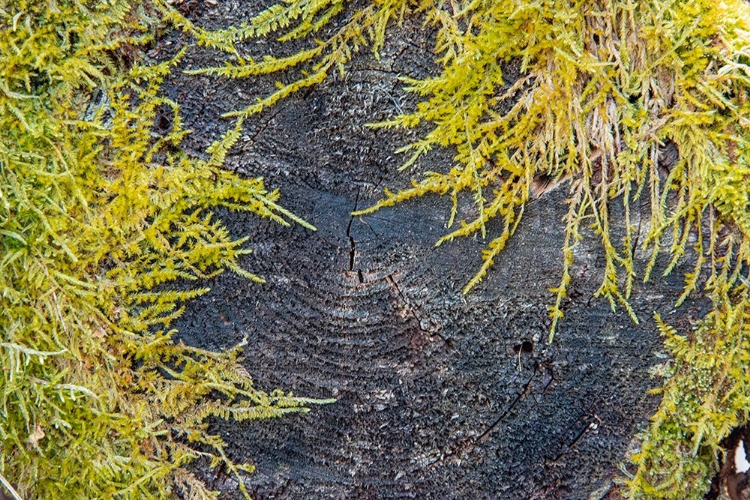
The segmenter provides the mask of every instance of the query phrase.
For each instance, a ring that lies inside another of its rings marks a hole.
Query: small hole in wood
[[[532,353],[534,347],[533,342],[526,340],[521,343],[514,346],[514,352],[519,353]]]

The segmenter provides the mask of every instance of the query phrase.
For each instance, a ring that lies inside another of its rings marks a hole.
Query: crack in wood
[[[592,411],[594,410],[598,401],[598,396],[591,405],[586,410],[582,415],[593,415],[593,417],[581,419],[584,421],[585,425],[575,436],[571,441],[562,444],[562,451],[556,455],[554,459],[550,459],[552,464],[556,464],[581,441],[587,432],[597,430],[603,421]],[[575,423],[568,427],[568,430],[572,428],[575,424]],[[580,419],[575,421],[576,423],[581,420]]]
[[[541,364],[537,364],[532,374],[523,386],[523,389],[504,412],[477,437],[472,439],[471,438],[458,441],[452,450],[443,452],[434,460],[425,466],[429,468],[451,457],[456,456],[462,457],[471,452],[481,443],[487,440],[489,435],[513,410],[518,403],[531,393],[531,384],[540,370]],[[554,378],[553,376],[545,383],[542,394],[548,388]],[[463,459],[459,458],[459,461]]]
[[[397,294],[406,306],[406,310],[411,317],[416,321],[417,327],[420,332],[430,337],[438,337],[450,348],[455,352],[458,352],[453,345],[451,339],[445,337],[438,332],[432,332],[423,328],[422,325],[422,320],[416,312],[415,309],[402,291],[397,282],[393,279],[393,275],[389,273],[384,279],[393,287]]]
[[[358,209],[358,204],[360,193],[359,187],[358,189],[354,204],[354,208],[350,212],[350,218],[346,231],[346,235],[349,240],[350,245],[349,256],[349,271],[354,271],[355,258],[356,254],[356,246],[355,241],[351,233],[351,230],[354,219],[354,217],[351,213]],[[363,276],[361,270],[357,270],[358,274],[359,283],[362,284],[363,282]]]
[[[491,432],[508,416],[518,403],[530,394],[530,390],[531,384],[539,369],[538,365],[537,365],[530,377],[524,385],[522,390],[516,397],[507,409],[479,436],[475,439],[473,444],[476,445],[486,440]]]
[[[554,458],[553,463],[557,463],[565,454],[572,450],[583,437],[586,433],[586,432],[592,428],[593,422],[588,422],[584,428],[580,430],[570,443],[564,444],[561,452]]]
[[[279,106],[276,110],[262,122],[260,126],[253,134],[253,135],[246,138],[243,138],[243,142],[249,145],[254,144],[259,135],[260,135],[265,131],[276,116],[283,111],[283,106]]]

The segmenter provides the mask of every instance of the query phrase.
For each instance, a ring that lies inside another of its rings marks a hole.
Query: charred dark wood
[[[607,302],[591,299],[601,280],[604,256],[594,236],[581,243],[565,313],[552,346],[545,343],[549,325],[547,311],[560,278],[565,190],[564,185],[529,204],[520,228],[485,281],[466,297],[460,290],[479,268],[485,241],[466,239],[434,248],[435,241],[444,234],[450,201],[431,197],[358,219],[349,214],[376,201],[384,186],[407,186],[410,173],[396,173],[399,160],[391,152],[410,138],[364,127],[410,105],[395,75],[419,72],[432,60],[429,40],[409,40],[405,35],[376,63],[365,59],[343,78],[289,99],[248,124],[243,140],[229,158],[229,167],[253,176],[264,175],[268,187],[281,188],[283,205],[317,226],[318,232],[283,227],[242,214],[226,213],[222,218],[237,236],[250,235],[254,252],[242,264],[268,281],[260,286],[228,273],[210,282],[211,293],[191,303],[176,326],[185,342],[215,349],[227,348],[248,336],[247,367],[261,389],[283,388],[308,397],[338,397],[338,403],[313,409],[309,414],[272,421],[217,424],[235,459],[255,461],[258,471],[248,478],[254,498],[572,498],[616,498],[612,481],[636,432],[644,427],[658,400],[646,392],[660,383],[649,376],[649,368],[665,360],[651,313],[658,310],[667,321],[700,313],[692,303],[671,314],[683,286],[681,273],[635,288],[632,304],[642,324],[634,325],[623,311],[612,313]],[[269,82],[224,82],[206,78],[178,77],[170,91],[181,105],[193,134],[192,149],[198,152],[230,126],[218,114],[243,107],[253,92],[268,88]],[[425,171],[451,167],[451,151],[439,151],[426,160]],[[234,497],[232,480],[212,475],[213,486]],[[188,63],[195,67],[214,65],[211,53],[200,53]]]

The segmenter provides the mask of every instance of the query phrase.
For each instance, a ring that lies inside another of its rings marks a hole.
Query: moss
[[[451,197],[454,207],[447,217],[452,228],[437,244],[478,233],[489,238],[483,265],[465,287],[465,293],[481,281],[519,224],[536,182],[551,179],[569,191],[560,285],[552,290],[550,342],[563,313],[561,306],[571,280],[570,270],[582,230],[597,233],[605,252],[604,279],[596,295],[626,309],[638,321],[629,303],[634,280],[651,278],[659,254],[667,252],[671,262],[659,272],[666,274],[686,258],[696,261],[678,304],[696,290],[714,300],[714,310],[681,335],[663,324],[662,331],[675,358],[662,391],[662,404],[642,438],[641,451],[630,458],[635,472],[628,472],[626,494],[633,498],[701,498],[721,452],[718,444],[733,425],[748,421],[748,344],[745,338],[748,297],[747,271],[750,230],[750,195],[747,189],[748,167],[750,11],[741,0],[678,2],[663,0],[632,1],[492,0],[373,0],[357,7],[341,0],[291,0],[266,9],[242,25],[218,31],[203,30],[170,9],[166,15],[200,43],[231,53],[234,62],[194,72],[235,79],[284,72],[290,82],[243,110],[229,113],[237,125],[287,96],[342,71],[362,46],[369,46],[375,57],[388,40],[388,28],[406,16],[418,17],[435,35],[438,74],[421,80],[404,79],[407,89],[421,97],[415,109],[371,126],[390,129],[425,127],[428,132],[399,151],[408,154],[401,168],[419,168],[421,157],[436,147],[454,148],[454,162],[445,173],[422,172],[409,188],[384,192],[383,199],[359,215],[429,194]],[[308,40],[307,47],[285,56],[268,55],[256,60],[243,53],[237,43],[270,35],[282,42]],[[477,218],[455,224],[459,196],[469,196],[477,206]],[[516,61],[521,68],[519,81],[506,86],[501,62]],[[623,237],[613,235],[611,215],[615,203],[624,206]],[[629,208],[642,198],[650,202],[650,220],[638,220]],[[680,152],[675,164],[662,162],[661,154],[667,145]],[[644,270],[635,265],[636,250],[650,256]],[[489,220],[503,221],[499,234],[488,234]],[[646,237],[638,241],[638,226],[645,228]]]
[[[239,258],[248,252],[245,239],[233,240],[211,211],[217,207],[248,211],[286,225],[293,221],[311,227],[278,205],[279,193],[266,190],[261,179],[241,179],[220,169],[224,149],[216,145],[209,160],[194,160],[178,149],[187,131],[182,127],[177,104],[159,95],[160,84],[185,52],[157,65],[143,58],[143,48],[165,24],[157,4],[150,1],[68,1],[2,0],[0,4],[0,196],[0,406],[1,472],[23,498],[150,498],[157,497],[214,498],[214,494],[184,466],[198,459],[235,475],[244,493],[243,476],[253,465],[234,462],[227,454],[220,436],[209,433],[208,418],[257,419],[305,411],[310,403],[322,403],[279,391],[268,393],[256,389],[240,361],[241,346],[221,354],[173,343],[170,322],[182,312],[181,303],[208,290],[169,287],[174,281],[193,282],[230,270],[257,281],[263,281],[240,267]],[[167,109],[174,115],[171,127],[155,127],[158,112]]]

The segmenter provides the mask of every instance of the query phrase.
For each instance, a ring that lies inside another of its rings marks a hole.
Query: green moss
[[[680,303],[695,290],[713,298],[714,310],[683,337],[662,325],[675,365],[664,385],[662,403],[632,460],[636,469],[627,482],[626,494],[633,498],[701,498],[721,452],[718,443],[733,425],[748,421],[748,343],[745,338],[748,294],[747,280],[750,234],[750,193],[748,183],[750,11],[741,0],[649,1],[471,0],[446,2],[429,0],[374,0],[358,8],[340,0],[291,0],[265,10],[241,26],[213,32],[200,29],[172,10],[166,15],[202,44],[232,53],[235,62],[195,72],[240,79],[282,71],[298,77],[247,108],[226,115],[237,118],[237,124],[299,90],[316,84],[343,70],[360,48],[369,45],[375,56],[387,41],[387,28],[407,16],[418,18],[436,32],[437,75],[422,80],[404,79],[407,89],[421,97],[415,109],[373,126],[394,129],[426,126],[427,133],[399,151],[408,155],[401,168],[419,168],[421,157],[437,146],[455,149],[454,162],[446,173],[422,172],[408,189],[385,191],[383,199],[359,215],[432,193],[452,197],[453,209],[447,217],[452,230],[436,244],[477,233],[490,238],[481,268],[465,287],[465,293],[481,281],[519,224],[534,185],[540,176],[563,183],[568,192],[561,284],[555,288],[550,341],[563,312],[560,308],[571,280],[574,253],[584,230],[596,232],[605,251],[604,279],[596,295],[624,308],[637,320],[629,302],[635,279],[649,280],[660,252],[671,256],[664,275],[688,257],[695,260],[694,271],[687,274]],[[235,47],[236,42],[274,35],[282,42],[306,38],[310,45],[290,55],[251,59]],[[459,196],[469,196],[477,206],[477,217],[454,226]],[[613,236],[611,216],[615,203],[624,206],[624,237]],[[518,81],[509,86],[504,82],[501,62],[516,61],[522,71]],[[642,221],[631,215],[630,206],[642,197],[650,201],[651,219]],[[675,165],[660,165],[660,147],[671,143],[680,153]],[[636,247],[651,256],[644,270],[635,266]],[[488,234],[487,223],[495,218],[503,222],[500,234]],[[331,34],[318,41],[323,26],[333,27]],[[638,241],[638,225],[646,229],[646,237]]]
[[[256,281],[263,281],[239,267],[238,258],[247,252],[244,239],[234,240],[210,212],[217,207],[248,211],[286,225],[291,220],[311,227],[277,205],[278,193],[265,190],[262,179],[241,179],[219,169],[225,151],[217,144],[208,162],[189,158],[178,149],[184,134],[177,104],[159,95],[160,84],[183,54],[161,64],[148,64],[140,50],[164,24],[156,4],[150,1],[68,1],[0,0],[0,203],[0,432],[0,471],[23,498],[139,498],[167,497],[214,498],[214,494],[184,466],[200,458],[235,475],[244,493],[243,471],[252,471],[252,465],[235,463],[225,452],[223,440],[208,431],[207,418],[257,419],[304,411],[314,401],[278,391],[269,394],[256,389],[240,361],[240,347],[220,354],[173,343],[169,323],[183,311],[180,304],[208,289],[174,290],[163,285],[176,281],[197,281],[229,269]],[[174,114],[170,130],[160,135],[153,124],[160,109]]]

